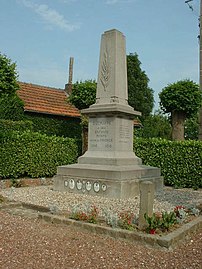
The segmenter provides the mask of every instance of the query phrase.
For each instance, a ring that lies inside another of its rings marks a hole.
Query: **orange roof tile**
[[[24,106],[24,110],[28,112],[34,112],[48,114],[63,116],[74,117],[80,117],[80,112],[76,107],[71,104],[67,102],[67,97],[68,97],[65,91],[61,89],[54,88],[43,86],[28,83],[20,82],[19,81],[20,88],[21,89],[17,91],[18,96],[23,100],[25,104]]]
[[[143,126],[141,122],[138,118],[137,118],[133,120],[135,128],[136,127],[142,128]]]

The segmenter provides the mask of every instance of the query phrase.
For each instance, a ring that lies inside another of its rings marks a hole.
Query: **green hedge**
[[[25,115],[25,119],[32,122],[33,126],[33,131],[35,132],[39,132],[45,134],[49,136],[55,136],[53,135],[71,138],[77,139],[76,140],[78,148],[78,154],[81,155],[82,149],[82,130],[80,122],[81,122],[80,118],[66,118],[58,117],[51,115],[43,115],[32,113],[26,113]]]
[[[10,120],[0,119],[0,132],[11,131],[20,131],[33,130],[33,123],[30,121],[14,121]]]
[[[22,133],[14,131],[7,133],[0,133],[0,178],[9,178],[13,177],[15,178],[25,176],[35,177],[44,176],[53,176],[56,172],[57,166],[66,164],[70,164],[75,162],[77,158],[77,154],[78,150],[77,145],[74,139],[52,136],[50,137],[46,135],[38,133],[27,131]]]
[[[79,139],[81,139],[81,131],[80,118],[66,118],[58,117],[51,115],[45,115],[33,113],[25,113],[24,120],[28,120],[33,122],[33,128],[34,132],[39,132],[44,133],[50,136],[51,135],[61,136]]]
[[[9,132],[0,132],[0,178],[15,178],[25,176],[35,177],[44,176],[53,176],[56,172],[57,166],[76,162],[78,155],[78,148],[76,139],[52,136],[48,136],[44,134],[36,133],[29,131],[23,132],[11,131]],[[161,168],[161,170],[166,185],[178,187],[185,187],[202,188],[202,142],[198,141],[190,141],[176,142],[160,139],[143,139],[139,138],[134,140],[134,148],[137,156],[141,157],[144,164]]]
[[[142,158],[144,164],[153,166],[161,168],[162,175],[164,176],[164,181],[165,185],[177,187],[183,187],[202,188],[202,142],[198,141],[181,141],[179,142],[160,139],[134,139],[134,149],[138,157]]]

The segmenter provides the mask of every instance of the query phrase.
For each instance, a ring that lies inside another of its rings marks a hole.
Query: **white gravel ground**
[[[139,198],[138,196],[131,199],[108,199],[103,197],[83,195],[57,191],[53,191],[52,186],[40,186],[38,187],[10,188],[1,190],[0,193],[1,194],[9,199],[9,200],[23,202],[48,207],[55,210],[65,210],[70,211],[74,205],[83,204],[91,206],[96,205],[94,206],[98,207],[101,215],[106,211],[119,212],[124,210],[128,210],[138,215],[139,209]],[[172,210],[177,205],[191,206],[195,206],[198,202],[198,201],[202,201],[202,190],[194,191],[191,189],[180,189],[164,188],[164,191],[158,194],[155,199],[154,206],[154,211],[168,211]]]

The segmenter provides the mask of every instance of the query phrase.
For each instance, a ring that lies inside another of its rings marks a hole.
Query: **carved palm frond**
[[[101,71],[100,80],[103,86],[105,91],[106,91],[106,89],[109,83],[110,75],[110,70],[109,55],[107,49],[106,50],[104,53],[103,60],[101,68]]]

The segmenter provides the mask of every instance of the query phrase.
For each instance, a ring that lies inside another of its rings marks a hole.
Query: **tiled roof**
[[[55,115],[73,117],[80,117],[80,113],[78,109],[71,104],[67,102],[67,95],[65,91],[63,90],[49,87],[32,84],[29,83],[19,82],[20,88],[21,89],[17,91],[18,96],[23,100],[25,104],[24,106],[24,110],[28,112],[32,112]]]
[[[134,119],[134,126],[138,128],[142,128],[143,126],[140,120],[137,118],[138,119]]]

